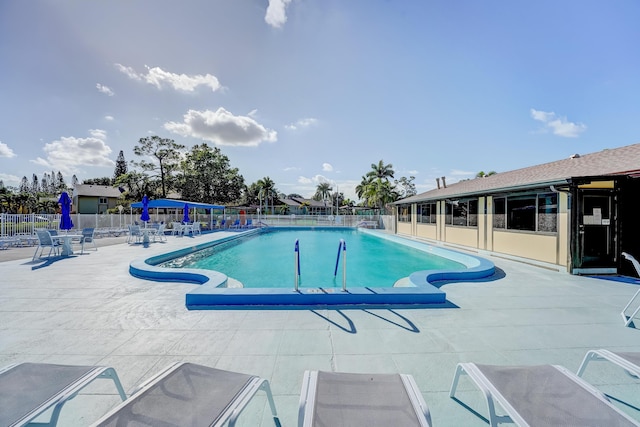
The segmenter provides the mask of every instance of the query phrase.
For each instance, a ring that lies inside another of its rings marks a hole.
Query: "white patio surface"
[[[500,271],[489,281],[445,284],[442,288],[447,294],[447,304],[424,308],[280,310],[226,310],[192,311],[185,310],[185,293],[199,285],[145,281],[128,275],[130,260],[219,238],[228,232],[220,232],[196,237],[169,237],[167,243],[128,245],[122,237],[83,255],[30,262],[35,248],[0,250],[0,335],[0,366],[28,361],[67,364],[94,364],[114,367],[127,391],[173,361],[185,361],[262,376],[270,381],[282,426],[297,426],[298,399],[304,370],[382,373],[404,373],[413,375],[431,411],[433,426],[484,426],[486,409],[479,392],[464,378],[458,396],[472,411],[447,396],[458,361],[508,365],[527,364],[560,364],[575,372],[588,349],[602,348],[624,351],[640,351],[640,330],[624,326],[619,312],[637,289],[637,285],[570,275],[518,262],[489,256]],[[616,399],[614,403],[640,421],[640,382],[606,363],[591,363],[584,378]],[[89,425],[118,402],[113,386],[106,384],[91,386],[64,407],[59,426]],[[256,398],[239,420],[242,426],[272,426],[265,398]]]

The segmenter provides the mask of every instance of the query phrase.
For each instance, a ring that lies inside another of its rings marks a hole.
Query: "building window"
[[[107,198],[105,197],[99,197],[99,204],[107,204],[108,202],[107,203]]]
[[[543,232],[557,232],[558,196],[554,193],[547,194],[542,194],[538,195],[538,231]]]
[[[493,198],[493,205],[494,206],[493,213],[493,228],[502,229],[506,228],[506,198]]]
[[[447,208],[451,207],[451,220],[450,224],[458,226],[466,226],[473,227],[477,226],[478,206],[478,201],[474,199],[475,200],[458,200],[447,203]]]
[[[437,214],[436,207],[436,203],[427,203],[418,205],[418,222],[422,223],[435,224],[436,222]]]
[[[399,205],[398,208],[399,215],[398,216],[398,221],[401,222],[410,222],[411,220],[411,205]]]
[[[531,194],[494,198],[493,225],[494,229],[504,229],[530,231],[545,232],[557,232],[558,196],[554,193],[543,193],[541,194]]]

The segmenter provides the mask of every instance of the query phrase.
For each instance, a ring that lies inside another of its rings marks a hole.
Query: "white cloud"
[[[285,24],[287,20],[286,11],[287,6],[291,3],[291,0],[269,0],[269,4],[266,11],[265,20],[266,23],[275,28],[281,28]]]
[[[217,145],[238,146],[257,146],[263,142],[277,142],[277,132],[266,128],[248,116],[236,116],[221,107],[214,111],[207,110],[203,111],[189,110],[184,116],[184,121],[180,123],[176,122],[169,122],[164,124],[164,128],[174,133],[181,135],[209,141]]]
[[[13,175],[4,173],[0,173],[0,180],[2,180],[5,186],[17,186],[21,181],[21,177],[20,177]]]
[[[177,74],[165,71],[158,67],[151,68],[147,66],[147,74],[137,73],[133,68],[124,66],[120,64],[115,64],[117,69],[132,79],[154,85],[159,89],[166,85],[171,87],[176,90],[187,92],[193,92],[199,86],[209,86],[214,92],[220,89],[221,85],[216,77],[210,74],[202,75],[195,75]]]
[[[331,164],[327,163],[323,163],[322,168],[322,170],[326,172],[330,172],[333,171],[333,166]]]
[[[477,174],[474,172],[454,169],[450,171],[450,176],[457,177],[475,176]]]
[[[581,123],[577,123],[569,122],[566,117],[559,117],[553,112],[547,112],[531,109],[530,111],[531,117],[535,120],[542,122],[545,126],[545,128],[551,129],[552,133],[559,136],[572,138],[580,136],[578,135],[585,131],[587,127]]]
[[[45,158],[40,157],[30,161],[36,164],[44,166],[48,168],[57,169],[67,174],[76,173],[81,166],[112,166],[116,163],[108,157],[112,150],[106,143],[106,131],[98,129],[93,129],[89,131],[90,137],[86,138],[68,137],[62,137],[58,140],[46,144],[43,148],[46,154]]]
[[[304,118],[285,126],[286,129],[294,131],[302,128],[306,128],[317,124],[318,120],[314,118]]]
[[[96,86],[97,90],[100,92],[109,96],[114,96],[114,93],[110,88],[99,83],[97,83]]]
[[[310,178],[305,177],[301,176],[299,176],[298,181],[298,183],[303,184],[312,184],[313,182],[314,181]]]
[[[0,157],[3,157],[12,158],[17,156],[13,150],[7,145],[4,143],[0,142]]]
[[[290,166],[292,167],[286,167],[282,170],[286,172],[290,171],[294,171],[301,170],[301,168],[300,167],[296,167]]]
[[[107,121],[113,121],[114,119],[114,117],[110,115],[107,115],[103,118]]]

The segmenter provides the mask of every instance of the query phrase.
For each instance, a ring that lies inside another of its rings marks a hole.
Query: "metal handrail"
[[[338,265],[339,263],[341,250],[343,253],[343,271],[342,290],[346,292],[346,243],[344,239],[340,239],[337,255],[335,268],[334,273],[334,277],[337,276]]]
[[[299,244],[299,240],[295,240],[294,253],[294,291],[298,291],[300,275],[300,257]]]

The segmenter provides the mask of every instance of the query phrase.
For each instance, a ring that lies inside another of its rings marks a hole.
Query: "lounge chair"
[[[460,376],[465,373],[484,394],[488,408],[490,425],[495,426],[503,422],[514,423],[520,426],[639,426],[640,424],[611,404],[606,396],[565,368],[557,365],[517,366],[505,366],[483,365],[471,363],[461,363],[457,365],[449,396],[454,399]],[[496,411],[497,402],[507,415],[498,415]]]
[[[635,378],[640,378],[640,352],[614,352],[604,349],[600,349],[598,350],[591,350],[587,352],[577,372],[577,376],[582,376],[589,362],[594,361],[608,361],[617,365],[625,370],[630,375]]]
[[[630,316],[626,316],[626,311],[630,308],[640,294],[640,288],[633,296],[622,310],[621,315],[625,323],[625,326],[629,326],[633,320],[633,319],[640,311],[640,303],[638,303],[636,308]],[[632,263],[639,277],[640,275],[640,263],[631,255],[623,251],[621,255]]]
[[[201,235],[201,223],[199,222],[194,222],[192,226],[192,234],[194,237],[197,233],[197,235]]]
[[[238,219],[236,219],[233,224],[228,228],[233,229],[240,229],[241,225],[240,224],[240,220]]]
[[[93,247],[97,252],[97,246],[95,242],[95,229],[93,228],[83,228],[82,233],[82,237],[80,241],[81,247],[81,253],[84,253],[85,245],[89,244],[94,246]]]
[[[430,426],[431,422],[429,410],[412,376],[403,374],[361,374],[314,371],[305,371],[299,404],[298,427],[307,426]]]
[[[219,228],[222,229],[226,228],[226,222],[228,222],[224,219],[222,219],[219,225]]]
[[[58,256],[61,245],[59,241],[53,239],[51,234],[49,230],[44,229],[40,229],[35,231],[39,242],[33,257],[31,261],[34,261],[38,255],[38,251],[40,251],[40,259],[42,256],[45,248],[49,248],[49,252],[47,258],[51,256],[52,252]]]
[[[64,404],[69,400],[73,398],[84,388],[96,379],[108,379],[113,381],[122,400],[126,400],[126,395],[114,369],[109,367],[95,366],[76,366],[39,363],[24,363],[8,366],[0,370],[0,426],[21,426],[26,425],[55,426]],[[53,407],[51,417],[48,423],[29,423],[33,420]]]
[[[144,425],[153,426],[219,426],[228,422],[230,426],[234,426],[237,418],[258,390],[265,390],[276,427],[280,425],[268,381],[256,376],[216,369],[200,365],[180,362],[172,365],[144,383],[129,398],[96,422],[94,426]]]

